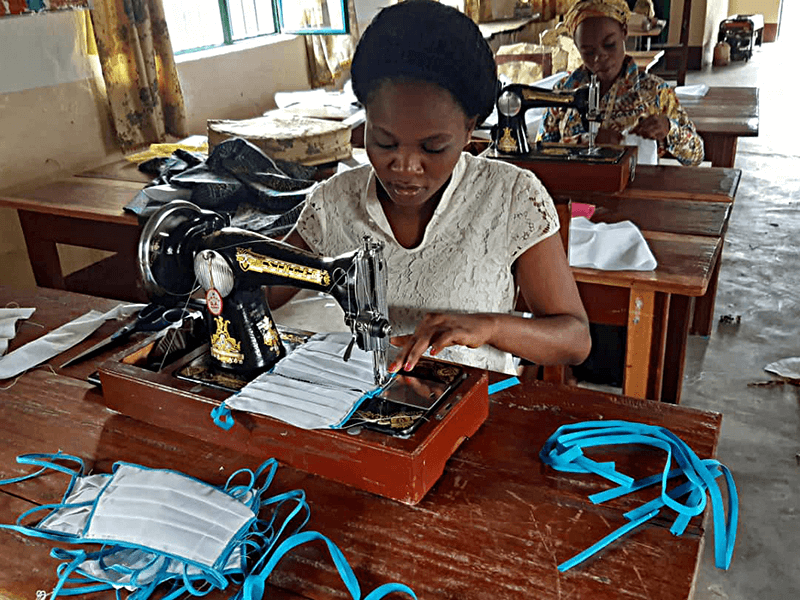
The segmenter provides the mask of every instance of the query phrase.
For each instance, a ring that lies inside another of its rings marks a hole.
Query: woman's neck
[[[408,249],[416,248],[421,244],[428,226],[448,184],[449,180],[430,199],[420,206],[412,207],[402,207],[392,202],[378,180],[376,188],[377,196],[395,238],[399,244]]]

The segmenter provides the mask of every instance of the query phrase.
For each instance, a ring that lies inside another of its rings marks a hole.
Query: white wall
[[[355,0],[354,3],[359,26],[359,31],[363,31],[379,11],[382,8],[392,3],[390,0]]]
[[[764,18],[765,23],[771,23],[775,24],[779,23],[781,0],[729,0],[729,15],[738,14],[762,14]],[[788,0],[790,1],[797,2],[797,0]]]
[[[98,58],[87,56],[83,11],[67,11],[0,19],[0,176],[0,192],[27,187],[120,158],[102,88],[96,75],[99,71]],[[304,40],[293,36],[274,36],[266,43],[249,43],[245,49],[207,52],[200,56],[182,59],[177,66],[185,98],[190,132],[204,133],[206,118],[243,118],[258,115],[274,106],[273,95],[277,91],[309,88]],[[3,207],[0,211],[0,285],[31,286],[33,281],[16,212]],[[76,269],[96,259],[97,253],[83,252],[83,257],[69,260]]]

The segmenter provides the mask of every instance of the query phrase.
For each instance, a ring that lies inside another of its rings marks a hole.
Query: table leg
[[[627,342],[623,394],[637,398],[647,398],[653,343],[653,329],[656,313],[656,292],[648,290],[638,290],[634,287],[630,292],[628,309]]]
[[[19,210],[18,214],[26,245],[29,259],[37,286],[58,289],[65,289],[65,284],[58,252],[55,241],[46,233],[51,225],[48,221],[47,215],[23,210]]]
[[[711,275],[706,293],[695,300],[694,313],[689,333],[693,335],[709,336],[713,328],[713,324],[715,301],[722,259],[721,255],[718,257]]]
[[[670,303],[669,318],[664,369],[662,401],[679,404],[681,394],[689,327],[692,322],[692,310],[695,299],[691,297],[674,295]]]
[[[702,133],[701,136],[704,140],[705,156],[705,160],[710,161],[714,167],[734,168],[738,140],[738,136],[726,134],[706,133]]]
[[[138,226],[76,218],[66,216],[19,210],[18,212],[33,272],[38,286],[59,289],[64,289],[98,296],[131,299],[137,297],[138,287],[136,261],[140,230]],[[76,289],[69,285],[69,278],[63,274],[56,244],[64,244],[119,253],[118,260],[112,269],[95,273],[84,278]]]

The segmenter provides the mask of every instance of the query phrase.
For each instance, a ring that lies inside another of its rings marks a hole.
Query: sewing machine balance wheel
[[[195,290],[196,284],[193,266],[193,252],[187,252],[185,246],[192,237],[187,233],[194,233],[200,230],[215,230],[227,225],[227,218],[217,213],[205,210],[190,202],[182,200],[174,200],[158,210],[150,218],[143,229],[138,246],[138,265],[142,276],[143,286],[150,297],[180,296],[184,297],[189,295]]]

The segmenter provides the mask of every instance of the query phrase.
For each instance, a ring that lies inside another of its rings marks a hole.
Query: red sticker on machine
[[[221,315],[223,303],[222,298],[218,291],[214,288],[212,288],[207,291],[206,295],[206,299],[207,307],[210,313],[215,316]]]

